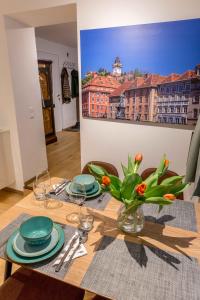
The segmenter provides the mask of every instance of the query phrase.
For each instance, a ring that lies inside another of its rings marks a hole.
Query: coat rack
[[[71,70],[76,68],[76,64],[74,62],[66,61],[63,63],[63,68],[66,67],[64,68],[70,69],[71,69]]]

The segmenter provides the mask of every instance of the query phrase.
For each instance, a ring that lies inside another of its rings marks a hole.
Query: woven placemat
[[[159,208],[157,205],[149,204],[143,205],[143,209],[145,217],[146,220],[152,222],[161,224],[165,224],[171,226],[180,228],[191,231],[197,232],[197,224],[196,219],[195,208],[194,203],[180,200],[175,200],[172,205],[167,205],[163,206],[163,208],[159,214]]]
[[[31,269],[34,269],[49,276],[61,279],[64,278],[68,270],[68,269],[64,267],[63,266],[59,272],[55,272],[55,267],[53,267],[53,265],[57,258],[60,253],[60,250],[56,255],[49,259],[45,260],[45,261],[34,264],[26,264],[26,268],[27,267]],[[5,241],[7,241],[8,237],[19,227],[21,223],[31,217],[30,215],[26,214],[21,214],[20,216],[13,221],[2,230],[0,232],[0,257],[5,259],[6,257],[6,245]],[[76,228],[72,227],[68,225],[62,225],[65,235],[65,244],[68,244],[67,243],[75,232]]]
[[[104,193],[94,198],[89,198],[84,202],[84,206],[99,210],[104,210],[106,207],[108,203],[112,197],[109,193]],[[68,194],[64,191],[62,193],[56,196],[57,195],[48,194],[48,197],[53,199],[60,200],[66,202],[71,202]]]
[[[163,251],[162,250],[108,237],[104,237],[95,255],[93,260],[82,281],[81,286],[83,288],[116,300],[161,300],[195,300],[200,299],[200,267],[196,259],[185,256],[181,254],[176,254]]]

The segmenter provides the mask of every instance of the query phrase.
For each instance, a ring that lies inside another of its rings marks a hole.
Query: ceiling
[[[77,48],[77,23],[75,22],[70,22],[68,23],[60,24],[45,26],[35,28],[36,37],[38,37],[57,43],[71,47]]]
[[[14,19],[22,23],[32,27],[46,26],[56,24],[61,24],[71,22],[76,22],[77,18],[76,9],[76,4],[69,4],[67,5],[59,6],[48,8],[36,10],[29,11],[7,15]]]

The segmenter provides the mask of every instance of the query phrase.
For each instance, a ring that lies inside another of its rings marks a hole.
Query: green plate
[[[52,230],[51,235],[48,241],[42,244],[36,245],[31,245],[26,242],[20,234],[20,232],[18,231],[15,236],[13,240],[13,248],[15,252],[21,256],[26,257],[35,257],[43,255],[49,252],[55,247],[59,240],[59,233],[56,227],[54,225]]]
[[[13,261],[17,263],[26,264],[30,264],[40,262],[50,258],[58,252],[62,247],[65,241],[65,237],[64,232],[60,225],[56,224],[54,224],[55,227],[59,233],[60,238],[56,246],[49,252],[43,255],[37,257],[31,258],[33,257],[23,257],[17,254],[13,249],[13,241],[15,237],[18,232],[18,229],[11,235],[7,243],[6,250],[7,256]]]
[[[90,195],[86,195],[86,199],[88,199],[96,197],[101,193],[101,188],[99,184],[99,188],[96,193]],[[70,195],[74,195],[77,193],[73,193],[70,189],[70,184],[72,183],[68,183],[65,189],[66,193]]]
[[[89,196],[95,194],[96,194],[99,189],[99,184],[96,180],[92,189],[86,192],[86,195]],[[73,182],[71,182],[69,188],[71,192],[75,194],[78,193],[76,194],[81,193],[75,189]]]

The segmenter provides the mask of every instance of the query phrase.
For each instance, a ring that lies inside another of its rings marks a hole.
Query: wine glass
[[[81,211],[81,207],[83,206],[86,199],[87,194],[86,193],[85,186],[80,184],[79,184],[77,185],[76,186],[77,191],[78,192],[69,194],[69,198],[70,202],[79,206],[80,207],[79,212],[70,213],[72,214],[66,216],[67,220],[73,223],[79,223],[79,218]]]

